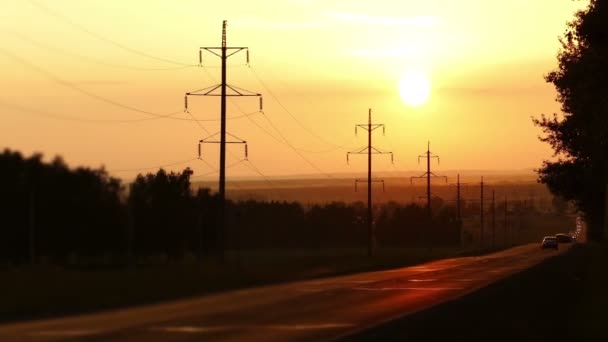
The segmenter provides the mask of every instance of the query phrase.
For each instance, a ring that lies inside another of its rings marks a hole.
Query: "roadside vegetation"
[[[550,206],[539,207],[537,202],[526,200],[511,200],[507,211],[498,211],[493,230],[488,207],[483,242],[481,242],[479,204],[471,201],[462,203],[462,220],[458,220],[455,205],[438,197],[433,200],[433,215],[430,219],[425,207],[416,204],[382,203],[375,207],[376,257],[367,258],[367,230],[364,205],[360,202],[307,203],[247,200],[227,202],[226,259],[222,262],[218,255],[216,218],[217,197],[207,189],[194,189],[190,183],[191,170],[187,169],[178,173],[161,170],[137,177],[128,187],[102,169],[70,168],[59,158],[44,163],[41,155],[26,157],[17,152],[6,150],[0,155],[2,226],[3,237],[0,241],[0,293],[3,293],[0,319],[32,318],[154,302],[250,286],[408,265],[435,259],[482,253],[540,239],[544,235],[568,230],[574,226],[574,219],[559,200]]]

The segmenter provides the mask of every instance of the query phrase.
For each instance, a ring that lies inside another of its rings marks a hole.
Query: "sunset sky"
[[[228,46],[249,46],[251,67],[245,66],[245,52],[229,58],[228,83],[264,95],[264,114],[255,113],[259,106],[255,98],[233,98],[228,103],[228,132],[248,142],[250,163],[237,163],[244,153],[240,145],[229,146],[229,176],[248,177],[349,172],[364,172],[366,157],[355,155],[347,166],[345,152],[361,149],[366,143],[364,132],[354,135],[354,125],[366,123],[368,108],[373,109],[373,122],[386,124],[386,137],[378,130],[373,145],[396,155],[394,167],[387,156],[375,156],[376,171],[422,170],[416,161],[430,139],[432,151],[441,156],[441,170],[513,170],[539,167],[543,159],[551,157],[551,149],[536,138],[541,132],[531,124],[531,116],[560,111],[552,86],[544,82],[543,75],[555,68],[560,36],[576,9],[584,7],[587,1],[553,0],[523,0],[501,1],[475,0],[421,0],[332,1],[312,0],[258,1],[100,1],[28,1],[0,0],[0,147],[18,150],[28,155],[38,150],[48,157],[60,155],[71,165],[102,166],[128,182],[138,172],[154,171],[159,165],[176,170],[190,165],[196,176],[217,177],[211,174],[218,166],[217,144],[203,146],[203,162],[197,160],[197,141],[220,130],[218,121],[194,122],[184,110],[184,93],[216,84],[219,79],[219,57],[203,54],[203,68],[197,66],[199,46],[220,46],[222,20],[228,20]],[[431,85],[429,100],[416,108],[405,104],[399,94],[400,79],[411,70],[427,75]],[[190,111],[197,119],[212,120],[219,118],[219,97],[190,98]],[[172,119],[153,117],[178,112]]]

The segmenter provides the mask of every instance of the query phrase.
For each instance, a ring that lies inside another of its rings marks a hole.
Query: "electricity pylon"
[[[507,235],[508,211],[508,200],[507,195],[505,195],[504,204],[504,214],[503,233],[503,239],[505,247],[508,245]]]
[[[495,191],[493,188],[492,193],[492,248],[496,247],[495,246],[496,226],[496,215],[495,196]]]
[[[219,143],[220,147],[219,174],[219,187],[218,230],[218,247],[221,261],[224,262],[225,244],[225,197],[226,143],[236,143],[245,145],[245,155],[247,158],[247,148],[246,141],[237,138],[226,131],[226,98],[229,96],[255,96],[260,98],[260,112],[262,109],[262,99],[261,94],[251,92],[241,88],[227,84],[226,62],[229,57],[241,51],[246,51],[247,63],[249,63],[249,51],[248,47],[227,47],[226,31],[227,21],[224,19],[222,27],[222,36],[221,47],[201,47],[199,50],[199,62],[202,67],[202,54],[203,50],[218,56],[221,60],[221,83],[204,89],[186,93],[185,98],[185,111],[188,111],[188,96],[220,96],[220,132],[199,141],[199,159],[201,154],[201,143]],[[226,142],[226,134],[230,135],[237,140]],[[209,139],[219,134],[220,138],[219,141],[210,141]],[[232,93],[227,93],[228,88]],[[221,92],[217,95],[217,89]]]
[[[466,184],[468,183],[464,183],[460,182],[460,176],[461,175],[457,174],[457,178],[456,189],[457,187],[456,194],[456,202],[457,218],[460,223],[462,220],[462,204],[463,200],[461,190],[461,186]]]
[[[460,176],[461,175],[457,174],[457,181],[456,185],[457,189],[456,193],[456,203],[457,217],[458,227],[460,231],[460,240],[461,246],[463,245],[463,241],[462,226],[463,228],[461,209],[462,211],[461,204],[462,200],[461,195],[461,187],[462,183],[460,181]]]
[[[483,176],[481,176],[480,191],[480,223],[481,227],[480,234],[480,240],[481,246],[483,249],[484,241],[484,187]]]
[[[427,162],[427,171],[423,175],[410,177],[410,182],[413,183],[413,179],[422,178],[426,178],[427,182],[427,189],[426,193],[427,201],[427,213],[430,219],[432,217],[431,204],[431,177],[444,178],[447,184],[447,176],[439,176],[435,174],[431,171],[431,159],[436,157],[439,164],[439,156],[432,154],[430,150],[430,141],[427,144],[427,151],[422,155],[418,155],[418,161],[419,163],[421,158],[426,158]]]
[[[357,182],[367,182],[368,207],[367,214],[368,236],[368,256],[371,257],[374,253],[374,238],[373,223],[372,200],[372,182],[382,182],[384,187],[384,180],[378,179],[372,179],[372,154],[391,154],[391,162],[394,161],[392,152],[384,152],[372,146],[372,132],[376,129],[382,127],[384,135],[385,131],[385,124],[372,124],[372,111],[370,107],[368,114],[368,124],[359,124],[355,126],[355,134],[357,134],[357,128],[365,129],[368,133],[368,146],[360,150],[351,152],[347,152],[346,156],[348,164],[350,154],[368,154],[368,175],[367,180],[361,179],[355,179],[355,191],[357,188]]]
[[[448,184],[451,186],[456,186],[456,211],[457,219],[460,223],[462,220],[462,205],[465,201],[465,200],[462,196],[462,186],[467,184],[469,183],[462,183],[460,180],[460,176],[461,175],[457,174],[457,182],[454,184]]]

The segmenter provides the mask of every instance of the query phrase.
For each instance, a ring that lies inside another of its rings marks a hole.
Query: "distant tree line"
[[[193,190],[190,181],[192,171],[188,168],[178,173],[161,170],[153,174],[139,175],[127,188],[119,179],[111,177],[104,169],[76,168],[71,170],[59,157],[46,164],[38,153],[26,158],[17,152],[5,150],[0,155],[0,264],[23,264],[33,262],[45,262],[58,264],[96,262],[120,264],[134,259],[145,263],[160,257],[163,261],[180,260],[187,256],[207,257],[216,254],[218,237],[217,218],[218,196],[207,189]],[[366,206],[361,202],[349,204],[340,202],[305,206],[297,202],[249,201],[226,202],[226,246],[229,250],[282,249],[365,248],[367,241]],[[379,246],[447,246],[460,244],[461,224],[457,219],[454,205],[446,205],[439,197],[433,201],[433,216],[429,217],[425,207],[414,204],[405,205],[392,202],[374,208],[376,239]],[[474,204],[463,206],[463,214],[478,212]]]
[[[90,255],[125,250],[124,226],[126,215],[125,207],[121,203],[122,185],[118,179],[110,177],[105,170],[84,168],[69,169],[61,158],[57,157],[49,163],[44,163],[39,153],[25,159],[19,152],[5,150],[0,156],[0,256],[3,260],[15,263],[24,263],[37,255],[43,255],[58,260],[67,258],[69,254]]]

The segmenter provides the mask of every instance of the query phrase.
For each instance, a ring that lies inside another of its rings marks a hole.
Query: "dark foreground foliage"
[[[554,85],[559,94],[557,99],[561,104],[563,115],[544,116],[533,121],[544,130],[545,136],[540,139],[550,144],[559,160],[555,161],[545,161],[539,172],[540,181],[546,184],[552,192],[574,202],[587,221],[589,238],[595,240],[603,239],[603,230],[606,213],[605,201],[608,188],[608,103],[606,93],[608,86],[608,9],[608,0],[592,0],[587,8],[576,13],[574,20],[568,24],[565,34],[561,41],[562,48],[558,56],[558,68],[546,76],[546,81]]]

